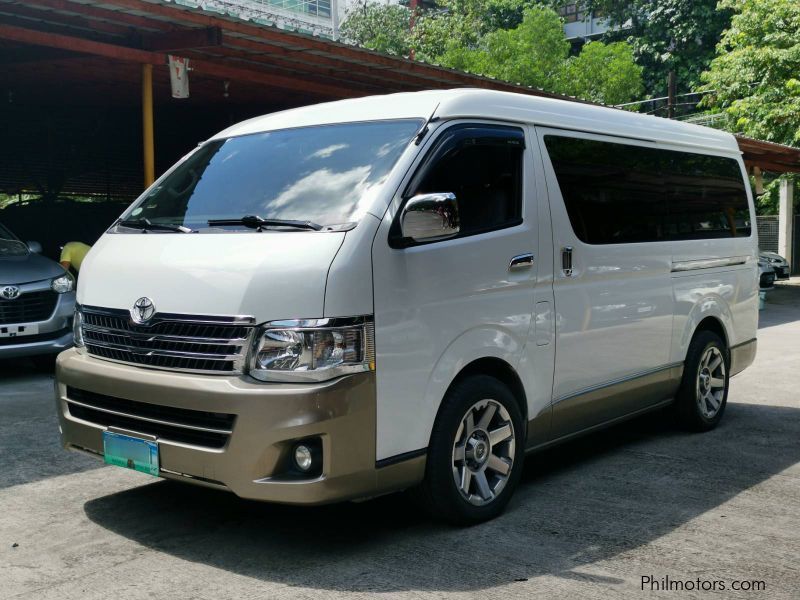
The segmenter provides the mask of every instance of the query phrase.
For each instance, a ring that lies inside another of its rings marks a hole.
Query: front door
[[[537,253],[535,185],[524,166],[531,162],[524,127],[479,123],[454,123],[442,125],[427,142],[427,147],[382,222],[373,244],[373,258],[377,377],[377,460],[384,460],[426,448],[438,407],[454,375],[474,360],[492,356],[516,367],[520,360],[531,323],[537,262],[524,262],[511,269],[512,257]],[[461,230],[455,238],[425,243],[413,243],[400,239],[398,216],[406,199],[419,193],[454,193],[458,202]]]

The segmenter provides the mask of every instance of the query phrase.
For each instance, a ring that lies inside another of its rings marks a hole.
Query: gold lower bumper
[[[424,456],[376,469],[376,389],[374,373],[357,374],[318,384],[263,384],[238,376],[210,376],[150,370],[105,361],[82,354],[73,349],[58,355],[56,378],[56,396],[62,441],[65,447],[102,455],[102,434],[107,425],[78,411],[70,401],[68,387],[107,397],[162,407],[236,415],[232,430],[221,447],[208,447],[169,439],[169,435],[158,435],[161,476],[203,485],[226,488],[243,498],[295,504],[317,504],[370,496],[411,486],[419,482],[424,474]],[[287,475],[285,467],[295,440],[318,436],[322,443],[322,475],[309,479]],[[137,427],[135,408],[113,408],[115,414],[133,418],[125,428],[135,433],[152,434],[151,424],[145,420]],[[165,412],[164,421],[175,420]]]

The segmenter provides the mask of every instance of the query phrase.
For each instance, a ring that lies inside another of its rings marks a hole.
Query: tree
[[[569,44],[564,36],[560,19],[554,11],[541,7],[533,7],[526,10],[519,26],[513,29],[498,29],[481,36],[474,47],[464,46],[455,41],[448,42],[440,59],[442,64],[455,68],[491,76],[504,80],[554,91],[560,85],[569,51]]]
[[[693,90],[700,84],[700,74],[707,68],[714,56],[715,48],[722,32],[729,25],[732,12],[728,5],[717,8],[717,0],[586,0],[585,5],[607,17],[612,27],[602,39],[607,42],[625,40],[632,46],[637,65],[643,66],[645,91],[652,97],[665,95],[669,70],[674,70],[681,90]],[[562,0],[558,4],[566,3]]]
[[[345,20],[340,28],[340,34],[344,41],[373,50],[387,54],[408,57],[411,47],[410,22],[411,12],[405,7],[398,5],[382,5],[365,0],[362,4],[357,5],[353,10],[349,11]]]
[[[593,101],[612,105],[624,103],[639,97],[643,91],[642,68],[636,64],[631,46],[624,42],[614,42],[607,44],[594,40],[584,45],[579,55],[569,59],[561,89],[565,93]]]
[[[608,104],[618,104],[634,99],[642,92],[642,69],[635,64],[631,47],[626,42],[616,42],[608,45],[601,42],[591,42],[585,45],[578,56],[569,57],[570,45],[564,35],[560,18],[553,10],[540,6],[535,6],[525,10],[522,22],[514,29],[498,29],[481,36],[473,47],[466,47],[454,42],[448,43],[439,60],[444,65],[554,92],[569,94],[585,99]]]
[[[711,111],[725,115],[725,129],[761,139],[800,147],[800,3],[792,0],[720,0],[720,7],[736,11],[717,48],[717,56],[702,77],[705,84],[703,89],[710,92],[703,102]]]
[[[366,4],[350,15],[342,28],[346,38],[369,48],[407,55],[414,49],[415,59],[551,91],[570,94],[590,100],[612,104],[626,102],[638,96],[642,89],[642,69],[635,64],[631,47],[625,41],[608,44],[597,42],[588,43],[577,57],[570,57],[570,45],[564,35],[561,19],[554,10],[539,4],[524,5],[517,0],[440,0],[442,8],[422,12],[415,17],[415,27],[410,35],[405,33],[401,19],[390,17],[390,6]]]

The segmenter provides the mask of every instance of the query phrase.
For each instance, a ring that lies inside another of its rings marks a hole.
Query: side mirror
[[[416,195],[408,200],[403,210],[400,221],[401,233],[404,238],[409,238],[416,242],[423,242],[440,240],[449,238],[458,234],[460,230],[460,223],[457,200],[453,193],[431,193]]]
[[[42,246],[39,242],[35,241],[27,241],[26,244],[28,248],[31,253],[41,254],[43,250]]]

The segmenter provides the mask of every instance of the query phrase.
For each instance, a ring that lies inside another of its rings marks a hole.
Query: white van
[[[75,348],[59,355],[57,398],[63,444],[157,476],[233,491],[243,498],[311,505],[413,488],[439,516],[458,522],[473,522],[497,516],[515,490],[525,454],[672,403],[683,425],[701,431],[716,427],[725,410],[729,379],[752,363],[756,349],[758,290],[755,215],[745,169],[735,138],[720,131],[593,105],[491,91],[461,89],[382,96],[324,104],[268,115],[233,126],[200,145],[151,186],[101,238],[83,264],[75,323]]]

